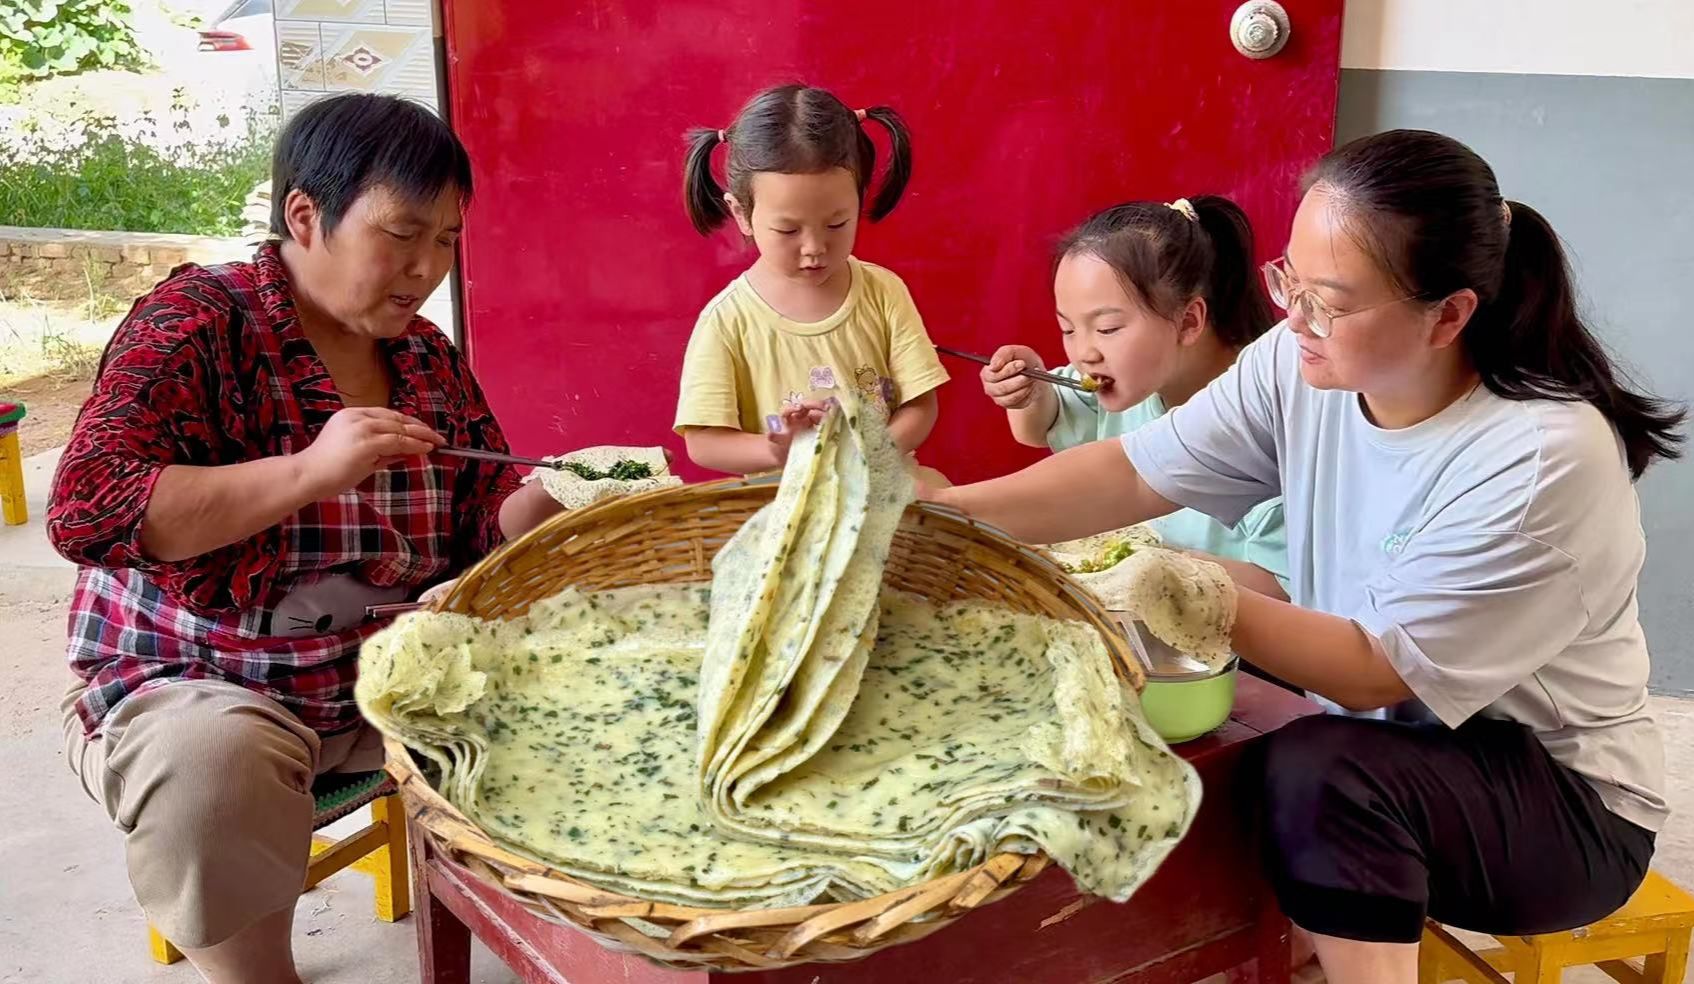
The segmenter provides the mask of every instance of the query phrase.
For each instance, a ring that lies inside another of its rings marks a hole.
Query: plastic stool
[[[6,525],[21,525],[27,522],[28,513],[18,432],[19,423],[27,413],[22,403],[0,402],[0,516]]]
[[[1651,872],[1626,904],[1610,916],[1588,926],[1568,931],[1523,937],[1496,936],[1502,946],[1476,952],[1435,922],[1427,923],[1419,951],[1419,984],[1441,984],[1460,979],[1475,984],[1507,984],[1505,974],[1512,974],[1515,984],[1558,984],[1565,968],[1592,964],[1621,984],[1682,984],[1689,962],[1691,937],[1694,933],[1694,898],[1656,872]],[[1640,966],[1631,961],[1644,957]]]

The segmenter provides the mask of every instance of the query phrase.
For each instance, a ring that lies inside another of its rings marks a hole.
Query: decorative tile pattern
[[[375,27],[324,24],[322,28],[325,87],[332,91],[360,91],[383,92],[418,97],[434,97],[434,50],[430,32],[414,28]]]
[[[319,23],[314,21],[284,21],[278,20],[275,33],[280,82],[282,90],[303,90],[322,91],[325,87],[321,32]]]
[[[386,23],[391,26],[415,26],[429,28],[433,27],[433,4],[428,0],[385,0]]]
[[[275,16],[279,19],[313,20],[327,22],[382,24],[386,22],[385,0],[278,0],[275,4]]]

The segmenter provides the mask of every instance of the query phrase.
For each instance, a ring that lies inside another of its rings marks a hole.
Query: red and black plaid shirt
[[[157,563],[141,554],[140,530],[154,482],[168,465],[218,466],[297,452],[307,447],[343,403],[327,371],[298,325],[287,277],[275,245],[266,245],[250,263],[180,268],[135,305],[117,330],[59,465],[47,518],[48,535],[59,551],[81,567],[70,616],[69,660],[88,687],[76,707],[89,734],[123,698],[175,680],[224,679],[273,698],[321,734],[344,730],[359,720],[352,696],[359,644],[374,629],[348,601],[347,583],[394,601],[457,573],[501,542],[498,508],[519,481],[510,467],[438,456],[411,460],[373,475],[352,492],[306,506],[283,523],[241,542],[181,562]],[[380,343],[393,371],[392,408],[422,420],[455,445],[506,452],[507,443],[463,357],[435,326],[417,317],[401,337]]]

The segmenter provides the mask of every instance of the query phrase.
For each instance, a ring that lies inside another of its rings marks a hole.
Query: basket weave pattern
[[[387,739],[388,770],[397,780],[413,827],[439,854],[460,864],[543,919],[580,928],[613,949],[634,952],[665,965],[694,970],[750,970],[859,959],[882,948],[923,938],[972,910],[1002,898],[1040,873],[1050,863],[1044,855],[1001,854],[971,869],[886,894],[853,902],[745,911],[688,907],[645,901],[597,888],[500,847],[430,786],[403,745]],[[534,602],[572,586],[591,591],[650,584],[709,582],[712,558],[744,522],[775,497],[775,483],[731,480],[611,500],[554,518],[468,571],[434,608],[492,619],[518,617]],[[1121,675],[1139,689],[1143,682],[1139,666],[1109,614],[1045,556],[955,513],[922,504],[908,509],[896,536],[884,583],[938,602],[974,600],[996,602],[1017,611],[1088,623],[1100,632]]]

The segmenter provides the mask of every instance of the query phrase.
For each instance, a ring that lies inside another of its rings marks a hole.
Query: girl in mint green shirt
[[[1074,377],[1093,376],[1099,385],[1091,394],[1038,382],[1016,374],[1025,367],[1045,368],[1038,353],[1024,345],[1003,346],[981,374],[985,392],[1006,410],[1013,433],[1022,444],[1059,451],[1087,442],[1120,437],[1180,405],[1233,365],[1240,349],[1273,325],[1273,314],[1252,264],[1252,230],[1243,210],[1225,197],[1203,196],[1169,203],[1133,202],[1104,209],[1069,234],[1059,246],[1054,286],[1057,315],[1070,365],[1057,372]],[[1210,554],[1226,562],[1244,585],[1283,596],[1287,570],[1281,499],[1271,499],[1254,508],[1240,523],[1229,527],[1196,510],[1183,509],[1149,524],[1171,546]]]

